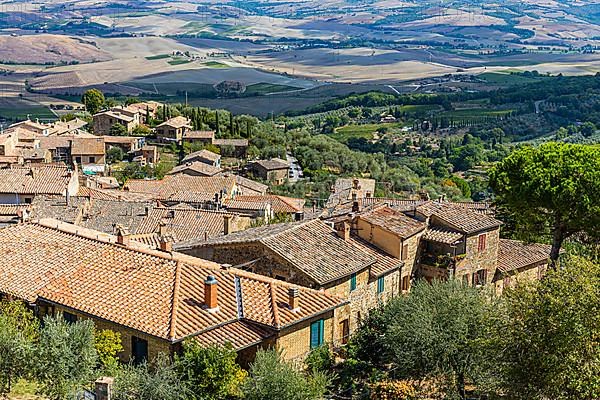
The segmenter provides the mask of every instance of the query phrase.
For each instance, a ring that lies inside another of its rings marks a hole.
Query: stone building
[[[36,196],[43,195],[59,195],[64,197],[75,196],[79,189],[79,183],[77,169],[76,165],[71,169],[64,165],[50,164],[38,164],[40,165],[24,166],[11,165],[9,168],[0,169],[0,204],[23,204],[32,203]]]
[[[192,129],[191,122],[188,118],[182,116],[178,116],[170,119],[162,123],[156,127],[156,133],[157,139],[163,142],[174,142],[178,143],[181,142],[184,135],[185,134]]]
[[[348,300],[349,304],[338,315],[334,325],[335,344],[343,344],[351,332],[356,329],[361,320],[378,302],[400,293],[399,273],[402,264],[401,260],[390,257],[359,239],[352,237],[349,224],[336,230],[322,220],[310,220],[301,222],[270,225],[235,233],[207,241],[185,241],[175,245],[177,251],[217,262],[243,266],[247,270],[279,280],[317,289]]]
[[[129,134],[140,124],[140,118],[139,113],[132,113],[122,109],[115,109],[117,108],[105,111],[93,115],[93,133],[96,135],[109,135],[113,125],[120,124],[124,126]]]
[[[260,160],[253,162],[248,165],[248,169],[254,176],[266,181],[279,185],[283,184],[288,179],[288,175],[290,168],[289,163],[281,159],[276,158],[269,160]]]
[[[17,225],[0,230],[0,292],[36,305],[39,316],[61,313],[69,321],[91,319],[98,329],[109,329],[120,333],[124,350],[119,354],[120,360],[139,362],[153,359],[160,353],[172,354],[180,350],[183,340],[196,340],[204,345],[231,343],[238,352],[240,363],[250,362],[259,347],[272,346],[281,350],[287,359],[303,358],[314,346],[333,342],[335,316],[345,303],[343,299],[321,292],[173,252],[165,241],[158,251],[131,240],[124,228],[115,236],[51,220]]]
[[[220,155],[205,149],[191,153],[182,159],[182,163],[190,163],[199,162],[220,168],[221,166],[221,157]]]

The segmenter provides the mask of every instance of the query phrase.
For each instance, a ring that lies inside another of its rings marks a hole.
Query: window
[[[145,361],[147,361],[148,357],[148,341],[134,336],[132,336],[132,356],[134,364],[139,364]]]
[[[357,285],[357,278],[356,273],[355,273],[351,275],[350,282],[350,291],[354,291],[356,289]]]
[[[385,288],[385,277],[379,277],[377,283],[377,293],[380,294],[384,292]]]
[[[96,161],[95,157],[91,156],[90,158],[89,156],[89,163],[94,164]]]
[[[404,261],[408,258],[408,244],[406,243],[407,244],[403,244],[401,254],[401,260]]]
[[[482,269],[473,274],[473,284],[476,286],[481,286],[485,284],[486,284],[487,272],[486,270]]]
[[[76,157],[75,159],[77,164],[81,164],[82,160],[82,158],[80,157]]]
[[[405,276],[402,278],[401,289],[403,291],[408,291],[410,286],[410,276]]]
[[[285,281],[287,280],[286,277],[279,275],[275,275],[275,278],[276,280]]]
[[[317,321],[316,321],[311,324],[310,339],[310,348],[313,349],[320,346],[324,343],[324,320],[322,319]]]
[[[346,344],[348,343],[349,335],[349,321],[350,320],[346,319],[340,322],[341,342],[342,344]]]
[[[509,276],[507,276],[503,278],[503,288],[510,288],[511,284],[511,277]]]
[[[74,314],[68,312],[64,312],[63,315],[64,320],[69,323],[73,323],[77,322],[77,316]]]
[[[24,202],[27,204],[32,204],[32,200],[34,200],[30,197],[26,197],[28,198],[24,198]]]
[[[486,243],[487,235],[485,234],[480,234],[478,238],[478,251],[481,252],[486,250]]]

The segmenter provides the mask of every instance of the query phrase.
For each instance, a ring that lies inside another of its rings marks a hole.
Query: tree
[[[106,100],[103,94],[100,90],[96,89],[89,89],[84,93],[82,97],[82,101],[84,104],[88,112],[93,115],[99,112],[105,104]]]
[[[330,380],[326,374],[315,371],[306,375],[297,369],[291,364],[282,359],[281,353],[274,350],[258,350],[254,363],[250,367],[249,376],[242,388],[245,400],[277,400],[281,399],[292,400],[314,400],[321,399],[329,386]]]
[[[108,163],[111,164],[122,161],[124,158],[125,154],[121,147],[115,146],[116,147],[111,147],[106,153],[106,158]]]
[[[96,331],[94,336],[95,344],[94,342],[99,364],[103,370],[111,372],[116,370],[118,366],[118,359],[117,354],[123,351],[120,333],[109,330],[102,330],[100,331]]]
[[[505,293],[505,312],[497,334],[498,362],[505,382],[505,389],[514,399],[553,399],[560,400],[575,399],[590,400],[600,398],[600,314],[597,309],[600,304],[600,264],[580,258],[569,258],[559,270],[550,270],[544,279],[529,285],[520,285]]]
[[[235,397],[240,397],[240,386],[246,376],[246,372],[242,370],[236,362],[237,352],[230,346],[220,346],[214,345],[207,347],[203,347],[193,340],[184,343],[183,355],[176,357],[176,365],[178,373],[182,381],[188,388],[191,398],[201,400],[214,400],[229,399]]]
[[[36,375],[41,385],[40,392],[52,400],[62,400],[83,388],[93,376],[93,372],[97,361],[97,356],[94,344],[94,329],[93,322],[88,320],[69,323],[64,320],[61,314],[55,317],[46,316],[44,322],[36,352],[37,352],[36,363],[37,368]]]
[[[169,358],[163,354],[159,354],[150,367],[146,362],[139,365],[129,364],[122,367],[115,378],[113,389],[114,400],[135,400],[139,399],[150,400],[185,400],[189,399],[184,386],[178,378],[176,370],[173,364],[169,362]]]
[[[11,391],[12,384],[20,378],[29,376],[29,371],[33,365],[34,351],[34,341],[37,337],[39,325],[32,312],[25,307],[24,303],[15,301],[11,302],[3,301],[0,316],[0,395],[4,396]]]
[[[396,298],[385,307],[385,317],[384,334],[377,339],[383,346],[383,353],[388,354],[396,375],[401,378],[426,379],[442,384],[441,388],[451,397],[466,398],[465,387],[468,382],[481,385],[487,381],[489,368],[493,361],[488,355],[486,345],[493,327],[495,307],[495,300],[477,288],[466,286],[456,278],[448,281],[418,282],[412,289],[410,295]]]
[[[127,136],[128,134],[127,128],[123,125],[119,123],[114,123],[111,127],[109,131],[109,135],[114,136]]]
[[[145,125],[139,125],[134,128],[133,129],[131,135],[134,136],[148,136],[152,134],[152,130],[148,127]]]
[[[490,184],[496,194],[498,203],[508,209],[519,230],[523,232],[541,232],[552,237],[552,248],[549,256],[555,266],[564,240],[582,231],[593,237],[600,237],[600,205],[598,201],[600,190],[600,148],[595,146],[549,143],[536,148],[524,147],[515,151],[490,171]]]

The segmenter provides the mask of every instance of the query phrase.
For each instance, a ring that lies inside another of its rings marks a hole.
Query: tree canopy
[[[106,101],[104,94],[100,90],[96,89],[89,89],[83,94],[82,98],[82,102],[85,106],[87,111],[92,115],[98,113],[102,108],[105,105]]]
[[[552,238],[551,260],[555,263],[558,258],[564,241],[576,233],[583,232],[594,237],[600,237],[600,202],[598,201],[600,192],[600,147],[570,144],[547,143],[536,148],[528,146],[517,150],[493,168],[490,173],[490,183],[496,194],[498,203],[508,209],[519,230],[524,233],[540,232]]]

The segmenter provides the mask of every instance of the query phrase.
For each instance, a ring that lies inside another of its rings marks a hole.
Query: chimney
[[[296,287],[290,287],[288,291],[288,305],[290,309],[290,310],[295,311],[299,310],[300,307],[299,302],[300,298],[299,293],[299,289]]]
[[[95,395],[97,400],[112,400],[112,389],[114,381],[114,378],[110,377],[105,377],[98,379],[95,383]]]
[[[354,179],[353,182],[353,189],[357,190],[358,188],[359,190],[359,181],[358,179]]]
[[[338,236],[347,242],[350,238],[350,225],[345,221],[343,221],[335,225],[335,229]]]
[[[168,253],[172,253],[173,249],[173,244],[174,240],[173,240],[172,236],[168,235],[164,236],[161,235],[159,242],[159,247],[160,251],[166,252]]]
[[[120,225],[116,225],[117,237],[117,244],[124,246],[128,246],[130,238],[130,234],[128,230],[124,227]]]
[[[204,294],[205,298],[204,303],[205,308],[211,311],[218,311],[218,283],[215,277],[211,275],[209,275],[204,283]]]
[[[224,235],[228,235],[228,234],[232,233],[232,225],[233,215],[229,214],[226,214],[223,216],[224,220]]]

